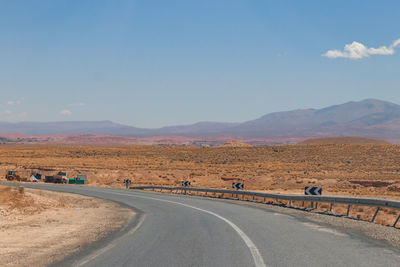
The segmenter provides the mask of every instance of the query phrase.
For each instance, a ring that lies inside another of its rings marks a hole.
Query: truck
[[[19,175],[15,172],[17,171],[7,171],[6,174],[6,179],[9,181],[15,181],[13,180],[20,181],[27,181],[27,178],[23,178]]]
[[[51,175],[51,176],[46,175],[44,179],[44,182],[47,183],[54,183],[54,176]]]
[[[59,172],[55,175],[53,177],[54,180],[52,181],[55,183],[59,183],[66,184],[68,182],[67,173],[65,172],[61,172],[61,171]]]
[[[69,178],[69,184],[85,184],[87,179],[87,175],[82,174],[78,174],[77,177],[73,178]]]

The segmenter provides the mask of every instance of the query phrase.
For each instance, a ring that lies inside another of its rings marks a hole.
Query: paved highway
[[[125,190],[86,187],[82,186],[25,185],[31,187],[66,192],[71,192],[116,201],[136,209],[137,215],[124,232],[101,241],[57,264],[57,266],[211,266],[361,266],[400,266],[400,251],[370,238],[302,220],[302,219],[247,205],[231,203],[233,201],[217,201],[212,199]]]

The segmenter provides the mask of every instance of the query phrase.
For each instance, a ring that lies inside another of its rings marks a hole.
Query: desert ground
[[[299,145],[253,147],[249,146],[227,146],[206,148],[183,146],[128,146],[114,147],[92,146],[30,145],[0,145],[0,176],[3,180],[7,170],[15,170],[22,176],[29,176],[32,170],[47,175],[54,174],[58,171],[67,171],[70,178],[79,173],[88,174],[88,185],[101,186],[121,187],[124,179],[131,178],[134,185],[164,185],[177,186],[184,180],[190,180],[193,187],[230,188],[232,181],[243,181],[246,189],[281,193],[304,194],[304,186],[323,186],[323,195],[343,195],[400,198],[400,146],[389,144],[324,144],[320,145],[298,144]]]
[[[74,177],[79,173],[88,175],[88,186],[123,187],[123,180],[128,178],[132,179],[132,185],[151,185],[180,186],[183,180],[190,180],[193,187],[231,188],[232,182],[241,181],[245,183],[245,189],[277,193],[304,194],[304,186],[321,186],[323,195],[341,195],[400,199],[400,146],[386,143],[368,144],[322,144],[317,140],[316,144],[302,144],[279,146],[248,146],[235,141],[219,147],[166,146],[89,146],[6,144],[0,146],[0,177],[4,177],[7,170],[16,170],[19,175],[28,177],[32,171],[47,175],[52,175],[59,171],[67,171],[69,177]],[[392,225],[398,213],[390,210],[382,210],[376,221],[383,224]],[[351,211],[351,216],[368,220],[375,210],[369,207],[360,207]],[[346,214],[346,206],[335,205],[334,213]],[[318,208],[327,209],[328,205],[322,205]]]
[[[44,266],[59,260],[76,251],[84,245],[99,239],[122,225],[133,215],[132,211],[113,203],[87,197],[63,193],[59,193],[15,187],[0,186],[0,266]]]

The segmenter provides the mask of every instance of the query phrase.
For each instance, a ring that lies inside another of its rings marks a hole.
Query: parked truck
[[[68,182],[67,173],[65,172],[58,172],[57,174],[53,176],[54,180],[53,182],[55,183],[59,183],[66,184]]]
[[[87,179],[87,176],[83,174],[78,174],[77,177],[73,178],[69,178],[69,184],[85,184]]]
[[[44,182],[47,183],[54,183],[54,176],[51,175],[51,176],[46,175],[44,179]]]
[[[15,172],[17,171],[7,171],[6,174],[6,179],[10,181],[27,181],[27,178],[23,178],[19,175]]]

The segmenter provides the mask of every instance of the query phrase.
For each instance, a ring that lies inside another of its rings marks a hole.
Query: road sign
[[[124,183],[126,187],[127,189],[130,184],[131,186],[131,180],[129,179],[124,179]]]
[[[237,190],[240,189],[244,189],[244,184],[242,183],[232,183],[232,188],[237,189]]]
[[[190,186],[190,181],[182,181],[182,186],[186,187],[189,186]]]
[[[305,195],[322,195],[322,188],[320,187],[305,187]]]

